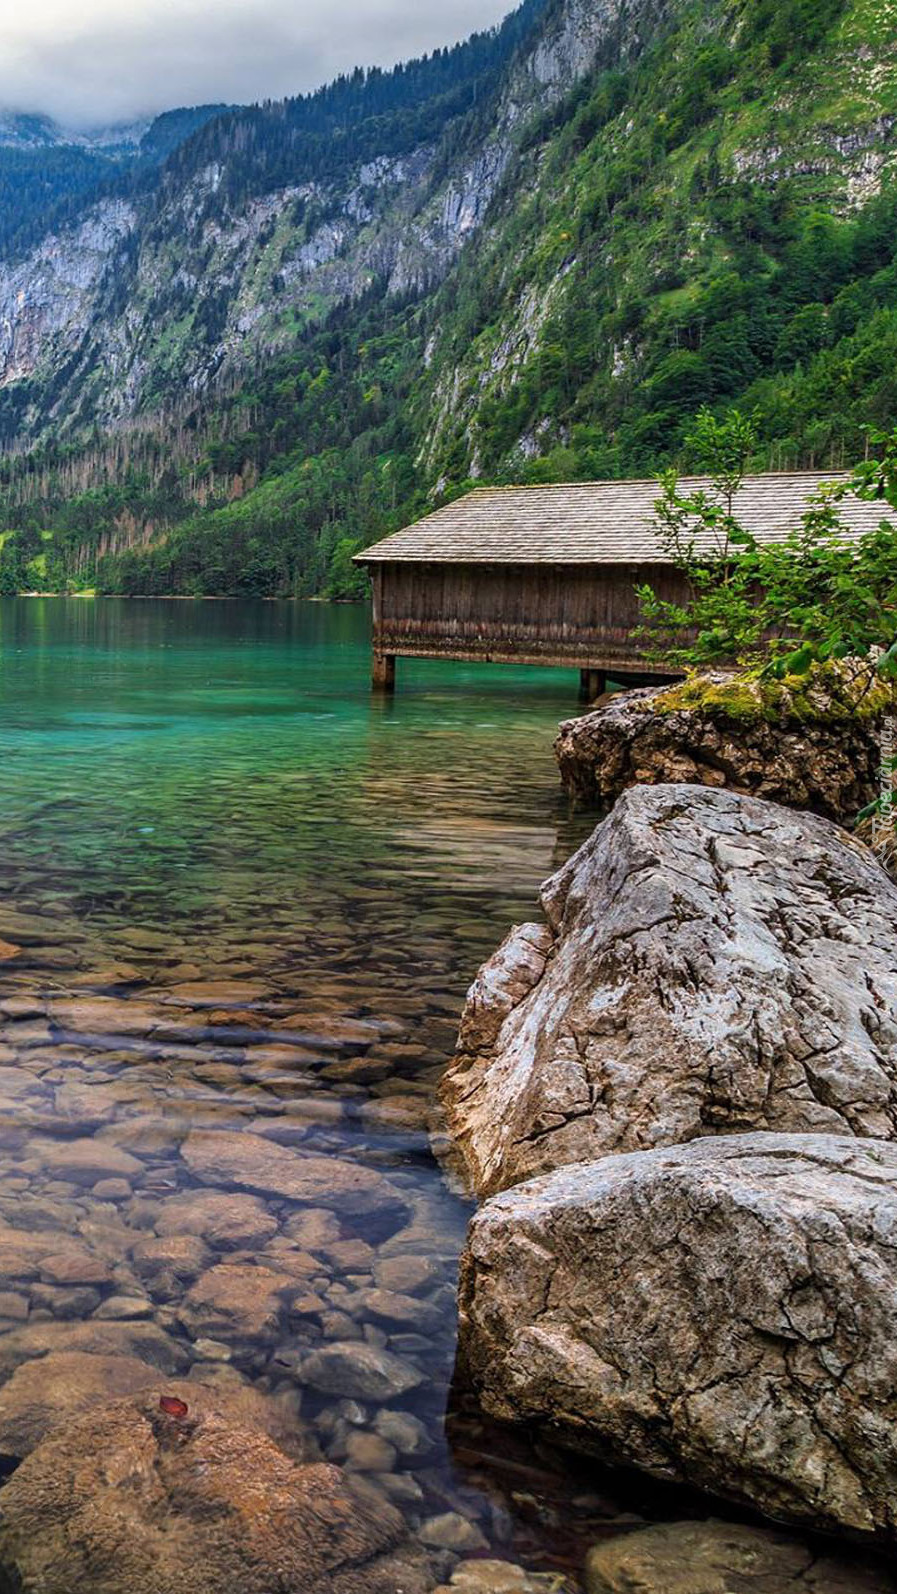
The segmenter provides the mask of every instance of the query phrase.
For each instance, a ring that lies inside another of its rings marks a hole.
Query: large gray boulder
[[[442,1085],[448,1125],[472,1186],[483,1196],[568,1163],[720,1133],[757,1130],[848,1133],[892,1139],[897,1131],[897,889],[867,849],[826,820],[735,794],[676,785],[630,789],[580,850],[541,890],[547,924],[517,927],[480,972],[467,998],[456,1056]]]
[[[594,711],[561,724],[554,749],[564,786],[574,797],[610,802],[630,785],[681,782],[730,789],[848,822],[877,795],[881,757],[880,738],[883,715],[896,709],[892,689],[862,661],[818,666],[804,680],[762,681],[732,672],[711,672],[680,683],[617,693],[601,702]]]
[[[706,1138],[687,1146],[612,1157],[559,1171],[493,1198],[474,1216],[462,1269],[458,1382],[473,1388],[494,1418],[540,1425],[572,1446],[745,1502],[777,1518],[829,1529],[850,1529],[894,1542],[897,1523],[897,1145],[850,1137],[760,1135]]]

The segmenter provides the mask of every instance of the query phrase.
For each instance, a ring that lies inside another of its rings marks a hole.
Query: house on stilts
[[[644,655],[636,634],[640,620],[635,587],[648,582],[662,598],[677,601],[687,597],[684,577],[672,564],[658,532],[655,504],[660,492],[656,479],[477,489],[357,554],[356,561],[370,570],[373,589],[373,685],[382,690],[393,690],[397,656],[573,667],[580,671],[581,693],[590,699],[602,692],[607,677],[628,684],[674,677]],[[748,476],[733,503],[735,517],[762,542],[783,541],[796,529],[823,484],[846,479],[836,473],[800,472]],[[858,536],[894,515],[887,506],[846,496],[838,510],[851,536]],[[680,478],[681,493],[710,488],[707,478]],[[696,542],[699,551],[716,552],[715,544]]]

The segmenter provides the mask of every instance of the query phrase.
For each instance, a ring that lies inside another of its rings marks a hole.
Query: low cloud
[[[327,6],[305,0],[91,0],[0,0],[0,106],[12,110],[43,113],[71,127],[90,128],[130,121],[178,106],[218,102],[242,103],[300,93],[358,65],[388,65],[457,40],[498,21],[510,7],[509,0],[451,0],[431,10],[416,0],[335,0]]]

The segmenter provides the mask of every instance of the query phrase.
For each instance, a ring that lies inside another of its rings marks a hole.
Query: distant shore
[[[216,594],[121,594],[109,593],[99,594],[91,589],[73,592],[30,591],[5,595],[17,599],[86,599],[130,601],[217,602],[311,603],[338,606],[347,606],[365,602],[365,598],[327,598],[319,595],[278,597]]]

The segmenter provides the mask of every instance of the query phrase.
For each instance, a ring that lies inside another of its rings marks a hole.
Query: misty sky
[[[312,88],[354,65],[390,64],[491,25],[513,7],[511,0],[311,0],[0,0],[0,108],[46,113],[71,126],[91,127],[132,119],[182,105],[276,98]]]

